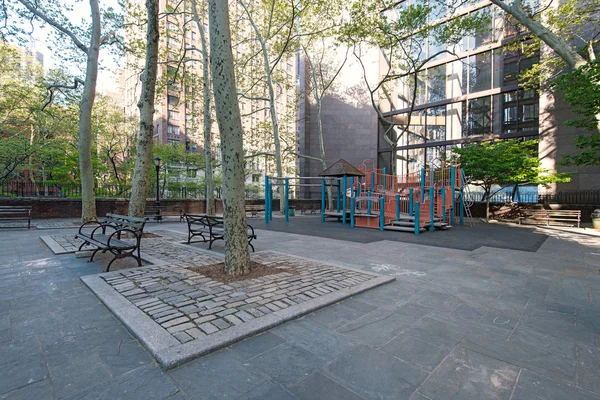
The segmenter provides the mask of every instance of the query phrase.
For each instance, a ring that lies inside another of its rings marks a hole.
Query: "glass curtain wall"
[[[397,162],[397,173],[402,174],[416,171],[435,160],[449,157],[452,148],[470,140],[482,140],[493,134],[501,137],[530,136],[537,134],[539,119],[539,98],[536,90],[519,90],[519,75],[536,62],[538,58],[525,58],[517,52],[511,52],[499,47],[500,41],[507,36],[508,24],[504,23],[504,15],[498,10],[488,6],[472,12],[491,15],[489,27],[482,35],[466,35],[460,43],[451,45],[437,42],[434,38],[428,39],[425,48],[418,48],[423,58],[441,53],[430,62],[431,66],[417,73],[416,82],[414,76],[409,76],[398,82],[398,114],[392,117],[398,125],[394,129],[399,141],[396,152]],[[447,2],[435,2],[434,19],[443,18],[450,9]],[[407,111],[415,94],[415,108],[409,124]],[[443,52],[446,48],[461,57]],[[473,5],[473,1],[461,3],[466,7]],[[414,4],[417,0],[409,0]]]

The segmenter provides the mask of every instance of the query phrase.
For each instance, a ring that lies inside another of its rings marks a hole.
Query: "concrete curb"
[[[384,284],[394,281],[394,277],[381,275],[368,271],[360,270],[337,264],[325,263],[339,268],[368,274],[375,277],[350,288],[342,289],[252,320],[211,335],[182,344],[163,328],[104,281],[102,277],[111,276],[113,272],[81,277],[82,281],[147,349],[165,370],[170,369],[196,358],[227,346],[253,335],[270,329],[276,326]],[[291,256],[307,260],[316,261],[303,257]]]

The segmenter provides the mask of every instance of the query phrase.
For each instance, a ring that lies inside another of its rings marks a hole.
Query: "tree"
[[[530,184],[545,185],[556,182],[570,182],[569,174],[559,174],[541,167],[541,162],[537,155],[537,140],[521,141],[513,139],[494,142],[471,143],[462,148],[454,148],[453,152],[460,157],[460,164],[469,183],[483,188],[486,202],[486,221],[489,221],[489,206],[492,196],[501,190],[509,186]],[[499,188],[494,190],[494,186],[500,186]]]
[[[245,0],[237,0],[242,8],[254,34],[252,36],[260,48],[256,54],[262,57],[262,67],[263,71],[257,82],[253,82],[247,90],[240,92],[241,97],[252,100],[264,100],[268,105],[274,149],[273,156],[275,160],[276,174],[278,178],[284,176],[283,165],[284,149],[282,149],[280,114],[276,106],[279,98],[284,92],[284,86],[280,80],[276,78],[276,69],[279,63],[294,49],[293,42],[297,38],[295,30],[299,10],[297,0],[274,1],[251,3]],[[267,96],[257,97],[249,95],[259,82],[266,84]],[[284,211],[284,196],[280,196],[280,210]],[[286,147],[295,149],[295,144],[290,143]],[[260,26],[260,21],[265,21],[264,26]],[[248,63],[247,59],[244,64]]]
[[[142,89],[138,105],[140,112],[140,118],[139,133],[137,145],[137,155],[134,170],[131,194],[128,211],[130,216],[143,217],[146,205],[146,197],[148,189],[150,173],[150,168],[153,164],[152,156],[153,138],[153,123],[155,95],[158,65],[159,45],[158,0],[146,0],[147,21],[146,26],[146,54],[144,68],[142,75]]]
[[[226,273],[234,275],[250,273],[250,262],[247,238],[247,227],[245,211],[244,186],[243,133],[236,88],[229,18],[228,2],[224,0],[209,0],[209,22],[211,57],[211,72],[216,113],[221,139],[223,187],[224,233],[226,239],[224,268]]]
[[[209,51],[204,28],[204,24],[201,23],[198,10],[197,0],[192,0],[192,8],[195,22],[199,30],[201,41],[201,48],[203,68],[203,121],[204,143],[205,165],[205,192],[206,214],[211,215],[215,215],[214,187],[212,159],[211,105],[210,76],[209,70],[210,66]]]
[[[598,116],[600,112],[600,63],[597,59],[578,68],[571,72],[559,75],[553,82],[554,88],[563,92],[565,99],[574,109],[580,118],[567,121],[566,124],[582,128],[590,132],[586,135],[578,135],[575,139],[575,146],[581,150],[580,154],[563,156],[562,164],[573,165],[600,166],[600,133],[596,129],[598,125]]]
[[[92,145],[92,111],[95,99],[100,47],[103,43],[107,43],[115,38],[115,32],[109,32],[106,36],[101,36],[102,25],[100,8],[98,0],[89,0],[91,21],[88,33],[86,28],[75,26],[67,19],[62,11],[65,5],[55,0],[50,0],[43,2],[32,2],[28,0],[17,0],[25,9],[17,11],[23,20],[31,20],[36,19],[52,27],[57,34],[63,39],[68,39],[73,46],[85,55],[85,79],[75,78],[72,86],[61,84],[50,85],[48,89],[68,88],[75,89],[80,85],[84,86],[80,103],[79,126],[79,161],[82,201],[82,223],[96,219],[96,208],[94,190],[94,178],[91,149]],[[89,40],[88,45],[84,44],[85,39]],[[6,9],[4,14],[8,15]]]

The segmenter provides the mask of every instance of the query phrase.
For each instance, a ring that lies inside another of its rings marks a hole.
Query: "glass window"
[[[416,111],[412,113],[409,127],[407,137],[407,145],[424,144],[426,135],[425,128],[425,114],[424,109],[420,111]]]
[[[429,17],[429,21],[435,21],[445,17],[447,13],[447,8],[446,0],[438,1],[440,0],[430,0],[429,3],[430,8],[431,6],[431,11],[428,17]]]
[[[448,98],[452,98],[457,97],[463,95],[467,93],[467,88],[468,72],[467,59],[465,58],[463,59],[454,61],[448,64],[447,65],[447,94]]]
[[[446,53],[444,52],[446,49],[446,43],[438,40],[434,37],[430,36],[428,40],[428,55],[429,61],[437,60],[442,59],[446,57]]]
[[[180,129],[178,126],[170,125],[169,123],[168,128],[168,134],[177,135],[179,135],[180,131]]]
[[[171,121],[178,121],[179,119],[179,113],[178,111],[168,110],[168,120]]]
[[[428,71],[429,97],[428,101],[431,102],[441,101],[446,99],[446,65],[444,64],[437,67],[431,68]]]
[[[537,103],[535,104],[526,104],[522,106],[522,118],[523,122],[529,122],[537,120],[539,117],[538,105]]]
[[[427,135],[427,141],[442,141],[446,140],[446,106],[440,106],[438,107],[432,107],[427,109],[427,117],[426,121]]]
[[[482,53],[469,57],[469,89],[470,93],[491,89],[491,52]]]
[[[448,140],[453,140],[462,138],[466,137],[466,127],[464,122],[466,121],[466,101],[448,104],[446,107],[446,134]]]
[[[176,96],[168,95],[168,104],[170,105],[177,106],[179,103],[179,98]]]
[[[468,116],[469,114],[468,123],[469,130],[468,132],[469,136],[477,136],[490,133],[491,129],[491,98],[488,96],[476,99],[469,100],[469,105]]]
[[[510,102],[517,101],[518,96],[518,92],[517,91],[513,91],[511,92],[507,92],[503,94],[504,98],[503,97],[504,102]]]
[[[427,100],[426,85],[426,81],[427,77],[426,70],[424,70],[417,73],[417,87],[416,92],[415,105],[419,105],[424,104]],[[406,91],[403,97],[400,98],[401,104],[404,103],[405,107],[410,107],[413,95],[415,85],[414,76],[415,75],[411,75],[406,78],[407,85],[406,86]]]
[[[478,47],[485,45],[490,44],[492,40],[491,11],[491,7],[487,7],[470,14],[481,18],[485,22],[485,26],[482,26],[481,30],[470,37],[470,49],[475,49]]]
[[[522,93],[522,98],[524,99],[528,99],[535,98],[536,96],[536,91],[533,89],[527,89],[529,90],[524,90]]]
[[[517,106],[510,106],[504,108],[504,124],[514,123],[516,122],[518,118],[517,113]]]
[[[427,148],[426,154],[427,160],[427,165],[431,165],[434,161],[436,166],[440,166],[440,162],[447,159],[447,151],[446,146],[435,146]]]
[[[408,153],[407,158],[408,173],[415,172],[419,171],[424,166],[425,160],[425,148],[417,148],[415,149],[409,149],[407,153]]]

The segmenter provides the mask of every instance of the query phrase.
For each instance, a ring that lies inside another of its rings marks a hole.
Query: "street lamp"
[[[156,170],[156,199],[155,203],[156,209],[156,214],[155,219],[158,221],[162,219],[161,217],[160,208],[159,187],[159,173],[161,165],[161,160],[158,156],[154,158],[154,163]]]

